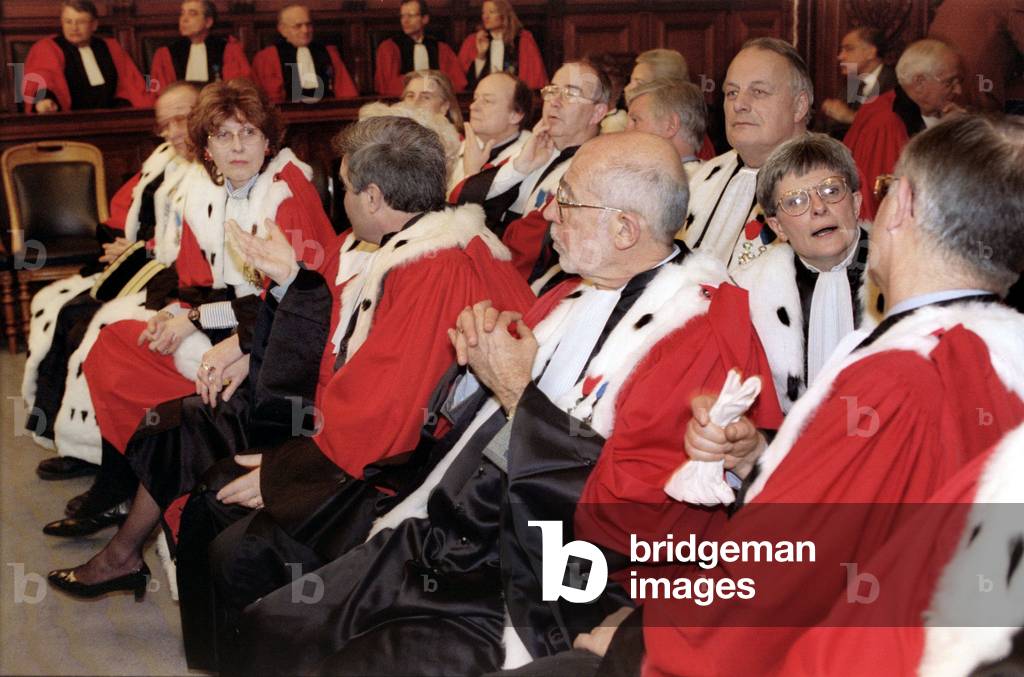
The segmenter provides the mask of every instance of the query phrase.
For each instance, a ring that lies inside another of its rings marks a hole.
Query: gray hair
[[[661,162],[652,162],[646,153],[620,156],[592,175],[591,191],[601,195],[606,204],[641,215],[650,228],[651,236],[659,242],[671,243],[687,215],[689,196],[688,180],[677,154],[672,149],[671,162],[668,166]],[[668,142],[649,135],[642,136],[671,148]]]
[[[916,41],[907,46],[901,55],[896,65],[895,70],[898,82],[905,87],[918,75],[930,75],[935,73],[942,58],[949,54],[955,53],[949,45],[941,40],[929,38]]]
[[[915,136],[905,148],[894,172],[909,179],[914,192],[913,205],[917,221],[939,249],[997,288],[1007,288],[1015,282],[1024,268],[1024,171],[1024,120],[1014,116],[994,117],[963,115],[944,122]]]
[[[756,192],[757,200],[766,216],[772,217],[777,214],[775,193],[779,182],[790,173],[799,176],[817,169],[827,169],[843,177],[851,192],[860,191],[860,178],[858,170],[850,152],[844,144],[825,134],[808,132],[784,142],[774,150],[758,172]]]
[[[445,202],[446,174],[445,151],[438,134],[407,117],[372,117],[351,125],[342,130],[333,141],[334,150],[347,159],[349,183],[358,194],[374,183],[379,188],[387,205],[396,210],[413,213],[440,209]]]
[[[762,37],[751,39],[744,43],[741,50],[754,48],[775,53],[785,58],[790,67],[790,87],[795,99],[801,93],[806,93],[808,104],[808,120],[811,114],[811,109],[814,99],[814,87],[806,63],[791,44],[778,38]]]
[[[601,67],[592,61],[585,59],[580,59],[563,62],[562,67],[573,65],[588,69],[594,73],[597,79],[597,85],[592,97],[595,103],[609,105],[612,89],[612,84],[606,70]]]
[[[671,79],[657,79],[637,87],[627,95],[627,104],[631,105],[640,96],[649,95],[654,114],[659,118],[664,118],[672,114],[678,115],[684,139],[692,146],[695,152],[701,148],[706,131],[708,114],[705,100],[700,88],[689,82]]]
[[[658,48],[645,51],[637,56],[635,63],[649,65],[654,73],[654,79],[669,78],[687,81],[689,80],[688,66],[685,58],[680,52],[670,49]]]

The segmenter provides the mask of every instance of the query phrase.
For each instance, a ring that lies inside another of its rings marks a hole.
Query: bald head
[[[281,9],[278,16],[278,30],[282,37],[294,47],[307,47],[312,41],[314,32],[310,12],[306,6],[299,4],[292,4]]]
[[[648,133],[628,131],[621,133],[597,136],[584,144],[573,159],[570,171],[582,176],[592,192],[602,196],[607,204],[638,214],[647,225],[650,237],[661,243],[670,243],[686,216],[689,196],[688,181],[677,151],[670,141]]]

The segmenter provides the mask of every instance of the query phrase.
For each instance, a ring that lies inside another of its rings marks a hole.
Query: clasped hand
[[[750,420],[745,416],[723,428],[712,423],[710,419],[710,411],[717,397],[710,395],[702,395],[694,398],[691,403],[692,417],[687,427],[685,438],[685,448],[687,455],[691,460],[712,462],[723,461],[725,469],[730,469],[741,478],[746,477],[767,445],[765,439]]]
[[[538,348],[537,342],[532,332],[522,319],[521,313],[509,311],[497,311],[488,299],[462,310],[454,328],[447,331],[456,353],[457,362],[461,366],[469,366],[478,380],[492,392],[506,411],[513,410],[531,380],[533,364]]]

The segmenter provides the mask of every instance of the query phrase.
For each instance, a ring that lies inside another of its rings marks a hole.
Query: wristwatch
[[[202,330],[203,328],[200,319],[201,315],[199,307],[194,307],[189,309],[187,316],[188,318],[197,329]]]

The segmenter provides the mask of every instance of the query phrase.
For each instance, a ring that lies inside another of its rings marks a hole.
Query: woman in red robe
[[[544,62],[532,33],[524,28],[508,0],[487,0],[482,4],[481,17],[482,27],[475,33],[466,37],[459,51],[459,59],[466,72],[468,87],[472,89],[480,79],[494,72],[508,72],[520,78],[532,89],[539,89],[548,83]]]
[[[179,280],[178,299],[145,322],[121,321],[104,328],[82,369],[91,391],[95,414],[103,439],[122,453],[134,430],[156,404],[224,383],[228,394],[238,387],[248,370],[248,348],[263,283],[225,239],[225,223],[232,219],[257,235],[266,231],[272,219],[289,238],[297,256],[313,269],[323,263],[326,245],[333,237],[333,230],[309,177],[312,170],[280,145],[284,131],[277,113],[264,94],[249,81],[241,79],[207,85],[189,121],[189,138],[212,181],[204,188],[191,190],[187,198],[179,255],[175,265]],[[149,573],[140,556],[143,543],[159,517],[159,508],[143,487],[136,496],[126,524],[105,548],[82,567],[51,572],[50,580],[59,587],[82,596],[93,596],[114,589],[134,589],[141,594]]]

